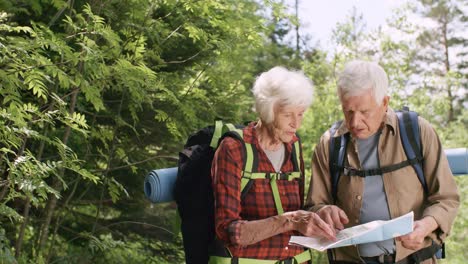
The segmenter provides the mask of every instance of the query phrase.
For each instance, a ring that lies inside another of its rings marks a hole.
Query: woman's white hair
[[[271,124],[274,120],[274,109],[275,105],[284,106],[298,106],[309,107],[312,102],[313,96],[313,84],[311,80],[305,76],[303,72],[299,71],[290,71],[283,67],[277,66],[258,76],[252,89],[255,99],[255,109],[259,116],[261,121],[266,124]]]
[[[347,63],[340,75],[337,83],[338,95],[340,99],[351,96],[357,96],[361,95],[370,89],[371,89],[378,106],[383,102],[383,98],[387,95],[388,85],[388,78],[383,68],[374,62],[359,60],[355,60]]]

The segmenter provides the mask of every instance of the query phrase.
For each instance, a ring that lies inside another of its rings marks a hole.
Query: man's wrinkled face
[[[354,138],[365,139],[376,133],[379,129],[383,121],[388,107],[389,97],[385,96],[380,105],[378,105],[373,95],[372,90],[369,89],[368,91],[360,95],[354,96],[344,96],[341,100],[342,109],[347,127]]]

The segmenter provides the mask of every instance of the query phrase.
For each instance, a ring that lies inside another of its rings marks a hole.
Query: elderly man
[[[390,98],[387,94],[388,80],[386,73],[378,64],[365,61],[353,61],[346,64],[339,78],[337,88],[345,120],[338,124],[336,130],[326,132],[321,138],[314,152],[312,162],[312,178],[306,204],[309,208],[337,230],[375,220],[389,220],[413,211],[415,219],[413,232],[394,239],[334,249],[328,252],[330,263],[437,263],[434,255],[449,233],[459,206],[459,194],[439,139],[435,131],[425,119],[418,117],[419,128],[422,148],[422,159],[421,166],[426,184],[422,184],[406,155],[400,136],[401,130],[396,113],[389,106]],[[343,158],[344,164],[330,164],[330,140],[344,135],[347,139]],[[331,179],[331,166],[338,170],[340,177],[335,189]]]

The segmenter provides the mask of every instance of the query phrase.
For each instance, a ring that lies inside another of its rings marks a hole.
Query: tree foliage
[[[288,19],[277,2],[271,1],[263,5],[255,1],[175,1],[153,0],[101,1],[25,1],[2,1],[0,5],[4,11],[0,15],[0,74],[2,78],[0,111],[1,135],[0,163],[2,170],[0,215],[4,232],[0,241],[0,249],[8,262],[36,260],[40,263],[58,262],[131,262],[148,261],[156,263],[181,261],[180,241],[174,245],[168,223],[172,220],[168,215],[161,215],[166,206],[151,206],[143,196],[142,185],[145,173],[155,168],[174,166],[177,153],[188,134],[218,118],[239,122],[252,120],[250,86],[256,74],[276,64],[287,64],[293,49],[272,40],[285,33],[275,31],[276,21]]]

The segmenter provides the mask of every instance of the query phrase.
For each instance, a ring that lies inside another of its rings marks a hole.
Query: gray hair
[[[387,95],[388,85],[388,78],[383,68],[374,62],[359,60],[353,60],[355,61],[348,62],[339,76],[337,84],[337,88],[338,96],[342,99],[345,97],[360,95],[370,89],[371,90],[378,105],[381,105],[383,98]]]
[[[252,89],[255,99],[255,109],[259,116],[261,121],[267,124],[274,122],[274,108],[276,104],[283,106],[291,106],[289,105],[309,107],[312,102],[313,96],[313,84],[311,80],[305,76],[303,72],[299,71],[290,71],[283,67],[277,66],[258,76]]]

